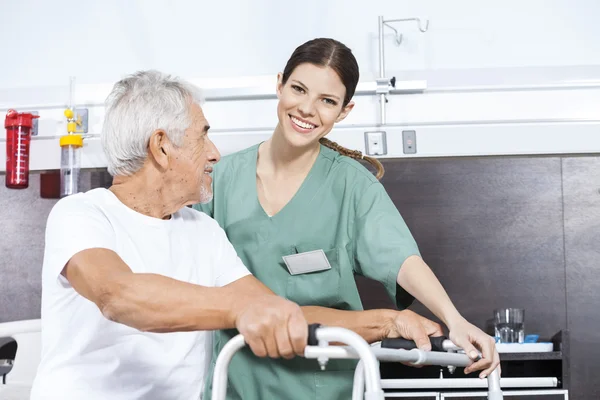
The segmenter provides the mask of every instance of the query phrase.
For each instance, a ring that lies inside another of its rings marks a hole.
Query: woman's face
[[[284,85],[282,81],[282,74],[278,76],[277,92],[279,101],[277,110],[280,130],[278,130],[289,143],[297,147],[310,146],[329,133],[336,122],[343,120],[353,107],[353,102],[343,107],[343,102],[346,90],[344,85],[335,71],[329,67],[316,66],[307,62],[296,67]]]

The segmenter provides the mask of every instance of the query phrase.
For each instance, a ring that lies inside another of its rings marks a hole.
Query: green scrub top
[[[195,209],[202,211],[213,217],[224,230],[241,259],[254,276],[276,293],[301,305],[321,306],[345,310],[363,310],[354,278],[357,274],[382,282],[390,298],[395,300],[400,309],[405,308],[414,300],[395,283],[401,266],[410,255],[420,255],[418,248],[407,226],[382,185],[366,168],[356,161],[322,145],[317,159],[299,190],[283,209],[273,216],[266,215],[257,197],[256,169],[259,144],[244,150],[224,157],[213,169],[213,184],[214,198],[211,203],[194,205]],[[298,356],[291,360],[255,357],[247,346],[233,357],[228,372],[228,399],[259,400],[274,399],[307,400],[313,399],[342,400],[350,399],[356,361],[352,360],[330,360],[325,371],[321,371],[316,360],[308,360]],[[315,272],[291,275],[282,257],[314,250],[323,250],[332,268]],[[216,358],[223,346],[238,332],[233,330],[215,332],[212,361],[209,369],[204,399],[211,400],[212,376]]]

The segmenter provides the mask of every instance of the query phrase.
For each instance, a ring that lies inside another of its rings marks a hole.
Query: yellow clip
[[[76,123],[74,122],[68,122],[67,125],[67,129],[68,133],[75,133],[76,131]]]

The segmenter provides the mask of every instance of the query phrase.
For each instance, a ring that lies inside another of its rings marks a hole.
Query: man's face
[[[213,178],[208,174],[212,173],[212,166],[220,160],[220,154],[216,147],[208,136],[209,125],[200,106],[194,103],[190,107],[191,125],[185,132],[182,145],[175,149],[171,163],[171,172],[175,172],[176,179],[180,180],[177,186],[181,187],[185,192],[189,194],[193,203],[206,203],[211,201],[213,196],[211,183]]]

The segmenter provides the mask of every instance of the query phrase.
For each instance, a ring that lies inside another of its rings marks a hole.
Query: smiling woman
[[[483,359],[467,368],[467,373],[478,370],[488,375],[498,363],[492,339],[462,318],[429,268],[422,260],[417,246],[408,228],[378,179],[356,160],[363,158],[361,153],[343,148],[325,138],[354,108],[352,100],[359,78],[358,65],[350,49],[334,39],[314,39],[298,47],[277,79],[278,123],[270,139],[240,152],[226,156],[214,167],[213,184],[214,200],[210,203],[193,206],[212,216],[221,225],[243,262],[255,276],[277,294],[302,305],[309,322],[335,321],[335,325],[354,330],[370,342],[400,336],[416,340],[422,348],[429,349],[427,336],[441,332],[438,325],[425,319],[411,320],[410,311],[374,310],[364,312],[354,277],[358,274],[381,282],[401,310],[408,306],[415,296],[449,326],[452,339],[470,354],[475,343],[483,353]],[[244,351],[232,360],[230,367],[228,398],[249,400],[260,399],[350,399],[355,362],[350,360],[330,362],[326,371],[320,371],[316,363],[303,359],[282,360],[259,359]],[[213,352],[213,361],[234,333],[230,331],[218,331]],[[384,171],[376,160],[372,160],[380,177]],[[289,255],[299,264],[292,268],[288,263]],[[204,394],[210,399],[210,378]],[[315,263],[314,253],[320,256]]]
[[[304,63],[294,69],[290,76],[280,76],[277,87],[279,101],[278,110],[280,121],[284,121],[287,117],[291,124],[281,126],[282,134],[293,143],[295,137],[286,129],[289,125],[298,132],[311,135],[303,139],[314,142],[315,137],[319,139],[327,134],[333,127],[334,123],[343,120],[353,107],[353,103],[342,104],[345,88],[333,68]]]
[[[290,58],[282,74],[278,76],[277,94],[280,100],[278,108],[279,121],[286,121],[285,115],[289,115],[291,128],[302,134],[309,134],[317,136],[322,144],[344,155],[358,160],[363,159],[373,165],[377,172],[377,179],[381,179],[385,173],[383,167],[377,159],[363,155],[361,152],[347,149],[325,138],[335,124],[345,119],[355,105],[351,100],[359,80],[359,67],[350,49],[343,44],[332,39],[321,38],[310,41],[297,48]],[[297,113],[302,115],[286,114],[285,108],[294,107],[294,103],[298,103]],[[315,118],[320,118],[320,124]]]

